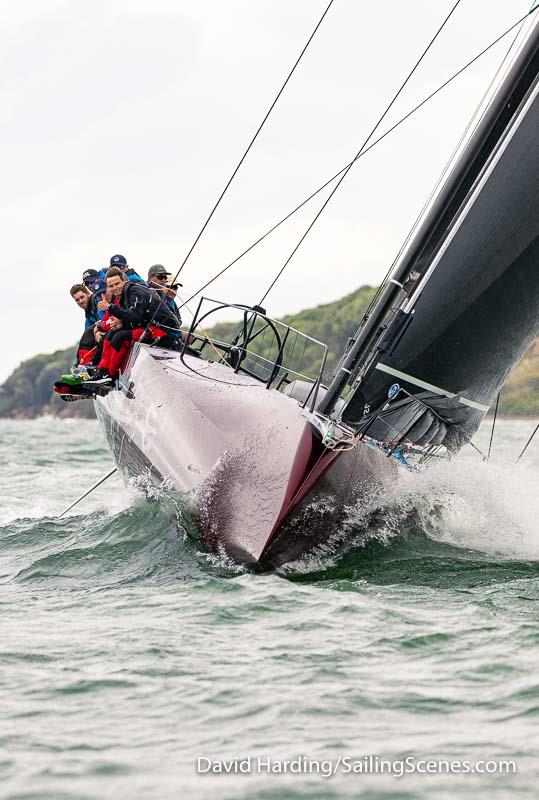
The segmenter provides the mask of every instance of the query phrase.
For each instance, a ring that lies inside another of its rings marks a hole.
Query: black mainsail
[[[382,441],[394,440],[399,434],[418,445],[444,445],[454,451],[471,438],[509,374],[539,329],[539,19],[535,22],[501,84],[481,114],[478,124],[417,228],[373,310],[360,326],[318,410],[338,418],[350,427]],[[388,402],[388,392],[393,385],[395,400]],[[347,397],[344,404],[337,405],[340,395]]]

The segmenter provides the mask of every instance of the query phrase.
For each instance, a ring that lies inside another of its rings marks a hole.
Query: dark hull
[[[359,502],[374,484],[391,479],[394,467],[379,451],[362,444],[345,453],[327,449],[322,444],[315,419],[294,400],[233,373],[229,368],[187,357],[184,362],[175,354],[139,346],[124,379],[124,388],[96,401],[96,411],[119,469],[127,477],[146,475],[152,483],[167,485],[187,496],[206,550],[220,552],[251,568],[270,568],[299,557],[330,539],[341,522],[345,506]]]

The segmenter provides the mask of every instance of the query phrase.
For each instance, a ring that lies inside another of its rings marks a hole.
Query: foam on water
[[[486,462],[471,447],[450,461],[439,459],[417,473],[400,468],[397,480],[382,489],[376,488],[356,505],[348,508],[345,521],[340,530],[331,532],[327,542],[301,558],[279,570],[281,574],[292,575],[316,572],[318,578],[324,569],[331,571],[343,556],[355,551],[359,557],[367,558],[365,546],[374,543],[390,550],[398,546],[401,555],[404,542],[417,541],[422,538],[427,540],[419,551],[446,557],[448,548],[452,550],[454,558],[473,557],[499,561],[539,561],[539,458],[535,449],[522,463],[515,463],[520,441],[524,442],[530,425],[527,421],[499,421],[498,447],[492,459]],[[490,432],[487,425],[477,438],[483,446]],[[379,549],[370,554],[375,560],[384,556]],[[521,431],[521,437],[515,436],[515,429]]]
[[[408,529],[412,515],[417,529],[435,541],[485,554],[517,559],[539,559],[539,494],[537,490],[539,474],[532,466],[483,462],[476,456],[462,456],[450,462],[438,461],[420,473],[401,471],[397,480],[383,492],[373,495],[370,500],[350,510],[347,523],[348,530],[367,524],[369,528],[368,534],[386,542],[399,535],[404,527]]]
[[[23,498],[5,495],[0,510],[0,526],[4,526],[21,519],[31,519],[38,520],[46,518],[56,517],[72,502],[77,498],[76,494],[69,499],[64,491],[60,494],[46,494]],[[80,516],[81,508],[85,515],[100,511],[107,515],[113,515],[130,507],[141,493],[135,485],[125,486],[118,477],[113,483],[112,477],[107,487],[98,489],[82,501],[82,505],[78,505],[68,512],[68,516]],[[96,482],[99,477],[92,474],[79,486],[81,494],[90,481]],[[77,488],[73,482],[73,489]]]
[[[437,463],[422,476],[406,475],[401,490],[408,493],[417,510],[422,527],[434,540],[488,554],[515,559],[539,559],[539,512],[538,473],[532,468],[522,465],[487,464],[472,456],[450,463]]]

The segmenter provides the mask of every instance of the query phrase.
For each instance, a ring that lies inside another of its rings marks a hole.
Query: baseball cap
[[[163,265],[159,264],[155,264],[149,268],[148,273],[148,278],[158,275],[164,275],[169,276],[170,274]]]
[[[127,261],[125,256],[118,254],[111,256],[110,263],[111,268],[115,266],[120,268],[127,267]]]
[[[106,292],[107,288],[106,281],[98,277],[93,283],[89,285],[89,287],[93,294],[101,294]]]
[[[82,279],[83,283],[85,283],[91,281],[91,280],[99,278],[99,273],[97,270],[93,269],[88,269],[84,271],[82,275]]]

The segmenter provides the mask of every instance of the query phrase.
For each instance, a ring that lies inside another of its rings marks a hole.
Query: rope
[[[327,14],[335,0],[330,1],[323,13],[293,66],[270,106],[263,119],[236,166],[199,232],[179,268],[174,279],[173,283],[176,281],[218,207],[257,138],[283,92]]]
[[[501,34],[486,47],[458,70],[436,89],[427,96],[372,143],[362,151],[360,155],[347,164],[310,194],[307,198],[282,218],[250,245],[232,261],[223,268],[188,298],[187,302],[193,299],[227,271],[283,224],[340,176],[354,163],[365,155],[412,116],[420,109],[463,73],[484,55],[494,47],[518,26],[539,7],[536,6]],[[388,275],[392,272],[390,268]]]
[[[500,397],[500,393],[498,393],[496,401],[492,427],[491,432],[488,451],[487,455],[485,460],[488,462],[490,457],[493,439],[498,411]]]
[[[535,435],[539,429],[539,423],[538,423],[523,449],[518,457],[516,461],[516,463],[518,463],[526,451],[528,447],[532,441]]]
[[[262,304],[273,287],[281,276],[288,265],[300,247],[347,176],[353,165],[360,156],[377,129],[385,118],[396,101],[436,40],[458,6],[462,0],[457,0],[434,35],[384,111],[357,152],[355,158],[347,167],[337,182],[290,254],[261,299],[259,304]]]

